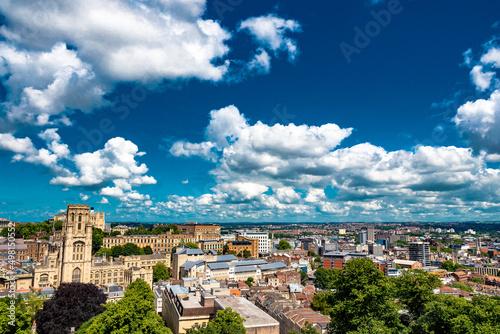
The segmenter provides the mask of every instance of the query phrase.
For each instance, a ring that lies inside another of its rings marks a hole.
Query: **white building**
[[[239,235],[254,239],[258,239],[259,241],[259,253],[262,254],[269,254],[270,252],[270,246],[268,234],[267,232],[254,232],[244,231],[239,233]]]

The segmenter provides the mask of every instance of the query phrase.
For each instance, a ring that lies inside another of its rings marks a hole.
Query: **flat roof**
[[[224,296],[218,296],[214,302],[224,309],[230,307],[233,311],[237,312],[246,320],[243,324],[245,328],[264,327],[275,326],[279,326],[279,322],[266,313],[246,299],[242,297]]]

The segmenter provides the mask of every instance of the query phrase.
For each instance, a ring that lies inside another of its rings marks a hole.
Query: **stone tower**
[[[67,208],[65,222],[64,220],[62,233],[63,237],[61,248],[59,255],[59,262],[61,266],[58,285],[64,282],[81,282],[86,283],[90,282],[91,262],[92,234],[92,224],[89,213],[89,205],[69,204]]]

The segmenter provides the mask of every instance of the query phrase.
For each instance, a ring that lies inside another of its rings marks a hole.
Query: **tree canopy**
[[[0,333],[9,334],[23,334],[31,333],[31,328],[34,321],[36,312],[41,308],[44,301],[44,299],[40,292],[34,292],[23,295],[18,294],[14,300],[14,315],[15,319],[10,318],[10,309],[12,299],[8,297],[0,298]],[[14,326],[11,325],[13,322]]]
[[[454,272],[458,269],[462,268],[466,268],[458,263],[456,263],[456,264],[449,260],[442,262],[441,268],[450,272]]]
[[[154,295],[151,289],[147,283],[140,279],[138,279],[132,283],[128,287],[123,298],[115,303],[110,303],[106,304],[104,312],[96,316],[81,326],[80,330],[76,333],[87,334],[118,334],[125,333],[172,334],[171,330],[166,327],[161,317],[155,313],[154,300]]]
[[[281,250],[292,249],[292,247],[288,241],[281,239],[277,247],[277,250]]]
[[[239,313],[235,312],[230,308],[226,308],[225,310],[221,310],[217,311],[216,318],[210,321],[206,327],[199,327],[197,328],[193,327],[187,330],[185,334],[245,334],[246,330],[243,323],[246,320],[241,317]]]
[[[152,267],[153,271],[153,282],[157,282],[160,280],[167,280],[170,278],[169,269],[165,264],[161,262],[158,262]]]
[[[76,283],[62,283],[56,291],[51,299],[46,300],[43,304],[43,308],[36,313],[37,333],[41,334],[60,333],[68,333],[72,326],[77,329],[85,322],[104,310],[103,304],[106,302],[106,296],[94,284]]]

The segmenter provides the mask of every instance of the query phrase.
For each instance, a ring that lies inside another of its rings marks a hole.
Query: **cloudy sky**
[[[37,221],[46,219],[70,203],[85,203],[107,213],[108,221],[401,221],[500,220],[500,3],[493,1],[426,2],[406,0],[310,0],[71,0],[0,0],[0,216],[19,221]]]

